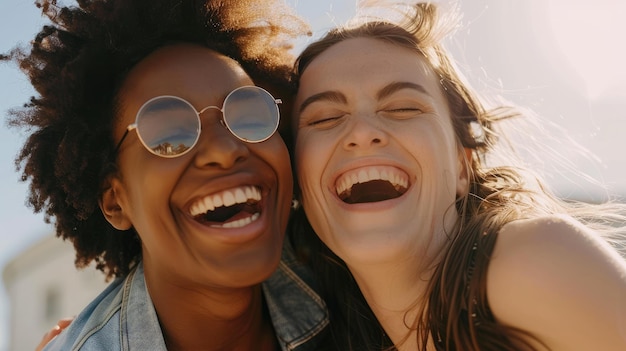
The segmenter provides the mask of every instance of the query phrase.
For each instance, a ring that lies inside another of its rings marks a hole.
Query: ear
[[[458,168],[456,192],[458,198],[466,195],[469,190],[469,175],[471,171],[471,167],[473,155],[473,150],[470,148],[465,148],[459,147],[458,158]]]
[[[103,184],[103,190],[99,199],[99,206],[106,220],[115,228],[119,230],[127,230],[132,227],[132,223],[121,205],[122,202],[123,188],[118,177],[114,175],[108,175]]]

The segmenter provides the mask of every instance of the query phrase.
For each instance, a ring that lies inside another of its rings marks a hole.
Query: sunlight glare
[[[546,2],[542,0],[541,5],[546,7],[551,30],[556,43],[556,49],[561,51],[571,65],[587,84],[585,93],[591,99],[595,99],[601,96],[626,97],[626,52],[622,45],[622,36],[626,31],[626,3],[619,0],[597,0],[591,3],[587,1],[553,0]]]

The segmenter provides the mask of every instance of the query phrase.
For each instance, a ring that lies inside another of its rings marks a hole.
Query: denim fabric
[[[127,277],[118,279],[109,286],[77,316],[70,326],[47,345],[44,351],[63,350],[99,351],[103,350],[120,351],[165,351],[166,347],[155,310],[145,284],[143,267],[141,263]],[[263,291],[278,340],[283,351],[302,351],[317,350],[329,321],[325,304],[311,287],[313,283],[312,276],[306,267],[296,260],[290,248],[286,245],[278,270],[263,284]]]

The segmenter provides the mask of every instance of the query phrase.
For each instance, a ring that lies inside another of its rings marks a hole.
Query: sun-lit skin
[[[302,194],[302,203],[313,228],[325,244],[346,263],[373,311],[393,341],[398,342],[408,336],[405,321],[413,321],[416,313],[412,309],[421,294],[433,266],[438,260],[449,231],[457,219],[454,203],[457,197],[467,192],[468,182],[463,149],[459,146],[452,127],[450,113],[436,76],[421,56],[414,51],[370,38],[357,38],[343,41],[331,47],[314,59],[301,75],[295,107],[297,134],[295,153],[297,175]],[[359,181],[378,178],[389,181],[377,181],[374,186],[352,187],[349,197],[345,190]],[[408,350],[417,348],[416,338],[410,337],[403,346]]]
[[[298,126],[295,157],[299,183],[302,189],[303,205],[316,232],[325,243],[350,266],[354,263],[381,263],[399,260],[421,260],[425,257],[432,258],[439,248],[439,239],[456,218],[455,210],[450,211],[458,194],[465,192],[467,184],[463,169],[462,155],[455,138],[446,101],[432,71],[417,53],[374,39],[361,38],[347,40],[330,48],[315,59],[302,74],[296,104]],[[387,173],[397,187],[409,186],[401,197],[384,201],[346,205],[336,194],[356,181],[342,175],[349,173],[367,175],[366,179]]]
[[[436,77],[423,58],[414,51],[370,38],[346,39],[331,47],[314,59],[301,75],[295,110],[297,133],[295,153],[296,171],[302,192],[302,203],[313,228],[325,244],[346,262],[371,307],[394,342],[403,339],[406,334],[403,320],[413,320],[414,312],[405,314],[425,286],[414,282],[425,282],[445,240],[446,234],[458,217],[453,205],[457,196],[468,191],[463,149],[459,147],[452,127],[449,109]],[[381,183],[361,189],[353,186],[349,198],[344,191],[354,183],[378,177],[389,180],[395,190],[381,190]],[[383,196],[370,198],[362,194],[378,192]],[[404,291],[403,296],[391,295],[393,291]],[[412,338],[406,347],[412,348],[416,339]]]
[[[279,262],[292,194],[292,179],[289,158],[285,144],[277,133],[264,142],[252,144],[239,140],[220,123],[221,113],[217,110],[208,110],[201,115],[202,131],[197,145],[184,156],[166,159],[147,152],[134,131],[129,134],[121,146],[118,156],[119,175],[111,180],[109,190],[105,191],[101,207],[108,220],[118,229],[135,228],[142,241],[142,251],[147,285],[159,317],[182,306],[187,307],[199,314],[231,322],[247,318],[247,311],[257,312],[261,298],[259,284],[272,274]],[[221,106],[227,94],[237,87],[254,84],[237,63],[204,47],[180,44],[159,49],[138,64],[129,74],[119,94],[121,107],[113,137],[118,141],[124,133],[126,126],[134,122],[136,112],[145,101],[160,95],[174,95],[186,99],[198,110],[210,105]],[[261,199],[258,219],[251,213],[241,213],[226,222],[243,221],[231,228],[220,227],[222,223],[206,223],[195,220],[193,215],[209,196],[223,198],[239,193],[238,189]],[[231,338],[239,337],[230,333]]]
[[[420,53],[385,41],[369,38],[350,38],[333,45],[310,60],[301,74],[294,115],[297,134],[295,153],[296,169],[306,215],[318,236],[347,265],[366,301],[387,335],[399,351],[419,350],[416,322],[420,308],[438,299],[427,285],[433,276],[434,267],[451,264],[456,256],[444,256],[451,244],[447,240],[455,235],[451,228],[459,220],[455,200],[468,194],[468,176],[464,149],[460,147],[451,124],[451,117],[438,77]],[[568,216],[556,214],[544,215],[540,208],[538,215],[509,221],[499,230],[485,277],[487,304],[497,323],[530,333],[528,341],[536,350],[624,350],[624,298],[626,270],[623,259],[597,233]],[[427,333],[425,350],[434,350],[438,335]],[[432,319],[432,311],[426,311],[425,319]],[[519,205],[502,201],[502,207]],[[537,204],[548,199],[537,195]]]

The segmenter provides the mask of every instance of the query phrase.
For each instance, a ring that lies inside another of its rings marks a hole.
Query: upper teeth
[[[258,188],[251,186],[243,186],[223,191],[215,194],[209,195],[195,202],[190,208],[190,212],[191,216],[194,216],[205,213],[208,211],[212,211],[216,208],[222,206],[226,207],[241,203],[245,203],[251,200],[259,201],[261,198],[261,194]]]
[[[352,186],[359,183],[365,183],[374,180],[381,180],[388,181],[397,188],[401,187],[404,188],[408,188],[408,175],[405,173],[394,167],[384,166],[371,167],[361,168],[351,171],[345,173],[338,178],[336,182],[336,191],[338,195],[351,190]]]

